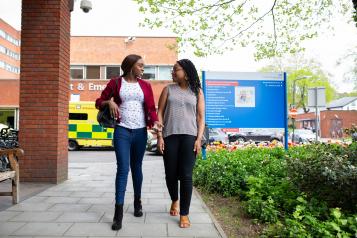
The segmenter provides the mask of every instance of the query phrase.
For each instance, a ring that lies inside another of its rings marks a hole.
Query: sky
[[[168,29],[160,29],[152,30],[139,27],[139,23],[144,17],[137,11],[138,7],[132,0],[92,0],[93,8],[89,13],[85,13],[79,8],[80,0],[76,0],[74,10],[71,14],[71,35],[76,36],[82,35],[101,36],[175,36]],[[333,21],[335,28],[333,34],[324,34],[306,44],[305,58],[312,59],[320,63],[323,70],[331,75],[330,82],[334,85],[338,92],[351,92],[353,88],[351,83],[344,82],[343,75],[348,72],[352,65],[351,60],[338,66],[337,61],[349,52],[347,51],[357,45],[357,29],[352,22],[348,24],[344,18],[338,18]],[[240,48],[222,55],[212,55],[205,58],[198,58],[193,55],[190,49],[185,52],[179,54],[179,58],[190,58],[200,70],[225,71],[254,72],[270,63],[266,60],[257,62],[253,58],[254,48],[250,47]],[[0,0],[0,17],[18,30],[21,28],[21,0]]]

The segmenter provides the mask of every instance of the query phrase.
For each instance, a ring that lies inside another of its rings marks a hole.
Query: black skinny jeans
[[[191,135],[172,135],[164,138],[165,145],[164,152],[164,162],[166,178],[166,184],[172,201],[178,201],[178,180],[180,180],[180,215],[188,215],[192,194],[192,175],[193,169],[195,162],[196,156],[193,150],[196,137]]]

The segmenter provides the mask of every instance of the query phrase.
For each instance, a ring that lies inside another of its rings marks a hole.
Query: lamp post
[[[302,76],[300,77],[299,77],[294,80],[293,81],[293,92],[292,103],[292,107],[295,107],[296,109],[295,100],[296,84],[296,81],[308,78],[310,78],[313,76]],[[294,142],[294,138],[295,134],[294,136],[295,126],[295,118],[292,118],[293,127],[292,140],[293,144]]]

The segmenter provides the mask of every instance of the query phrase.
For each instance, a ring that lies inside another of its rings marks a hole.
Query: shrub
[[[270,226],[266,229],[261,237],[312,237],[310,238],[319,237],[332,237],[330,238],[339,237],[357,237],[357,215],[346,216],[337,208],[335,208],[328,210],[326,206],[315,200],[308,202],[304,199],[307,197],[298,197],[299,204],[296,207],[295,211],[281,222],[278,222]],[[327,211],[327,216],[324,215]]]
[[[224,150],[208,153],[207,160],[198,159],[194,171],[193,177],[195,186],[198,186],[208,191],[218,193],[224,196],[237,196],[235,195],[245,196],[243,191],[247,190],[247,178],[252,175],[267,174],[274,177],[285,177],[285,169],[282,169],[283,163],[286,163],[282,159],[284,155],[284,150],[280,148],[268,149],[248,148],[250,149],[238,150],[231,152]]]
[[[306,193],[310,197],[314,197],[320,200],[328,203],[329,207],[340,207],[348,211],[356,211],[357,197],[357,180],[356,145],[352,144],[348,147],[343,147],[339,145],[318,144],[303,147],[291,152],[287,160],[289,177],[294,184],[302,191]]]

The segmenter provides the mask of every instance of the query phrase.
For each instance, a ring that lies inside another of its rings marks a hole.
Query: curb
[[[228,238],[224,231],[223,230],[219,223],[216,219],[213,214],[210,210],[208,206],[206,205],[198,191],[197,191],[195,187],[193,187],[193,190],[195,194],[201,202],[203,204],[203,208],[205,209],[212,220],[214,225],[218,231],[221,237],[224,238]]]

